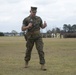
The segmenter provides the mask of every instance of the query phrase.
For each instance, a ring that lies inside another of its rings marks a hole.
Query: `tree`
[[[72,26],[70,24],[66,25],[68,24],[64,24],[63,27],[64,32],[72,32]]]
[[[56,27],[56,33],[60,33],[60,28]]]
[[[75,32],[76,32],[76,25],[75,23],[72,27],[72,31]]]
[[[0,36],[4,36],[4,33],[2,32],[0,32]]]
[[[51,34],[51,30],[49,30],[48,29],[47,34]]]
[[[65,23],[63,27],[64,31],[63,29],[64,33],[63,38],[64,37],[67,38],[76,38],[76,25],[75,23],[72,27],[69,23],[68,25],[66,24]],[[69,33],[66,33],[64,32],[68,32]]]
[[[56,33],[56,31],[54,27],[52,30],[52,33]]]
[[[72,32],[72,26],[70,24],[66,27],[68,27],[68,32]]]
[[[68,25],[66,24],[64,24],[63,27],[64,32],[67,32],[68,28]]]
[[[16,36],[18,32],[14,30],[12,30],[11,33],[15,36]]]

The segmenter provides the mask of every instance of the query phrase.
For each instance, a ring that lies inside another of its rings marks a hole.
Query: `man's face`
[[[32,17],[33,15],[33,17],[36,16],[36,11],[30,11]]]

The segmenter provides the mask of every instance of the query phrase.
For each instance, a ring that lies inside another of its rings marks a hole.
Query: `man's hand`
[[[24,31],[30,28],[32,28],[32,23],[29,23],[28,26],[22,26],[21,30]]]
[[[28,29],[31,28],[32,28],[32,23],[29,23],[28,25]]]
[[[45,20],[43,26],[44,24],[44,29],[47,25],[46,21]]]
[[[47,25],[46,21],[45,20],[41,28],[44,29]]]

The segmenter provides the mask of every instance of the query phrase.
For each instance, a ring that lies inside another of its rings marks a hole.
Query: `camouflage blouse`
[[[40,30],[40,28],[42,25],[42,19],[40,17],[36,16],[32,18],[33,17],[30,16],[26,17],[23,21],[23,25],[26,26],[30,23],[34,24],[33,25],[33,27],[28,29],[28,32],[34,32],[38,30]]]

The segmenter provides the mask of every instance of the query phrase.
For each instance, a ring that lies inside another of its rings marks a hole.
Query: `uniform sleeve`
[[[28,25],[27,22],[26,17],[23,21],[23,26],[27,26]]]
[[[43,23],[41,17],[40,19],[40,26],[41,28]]]

